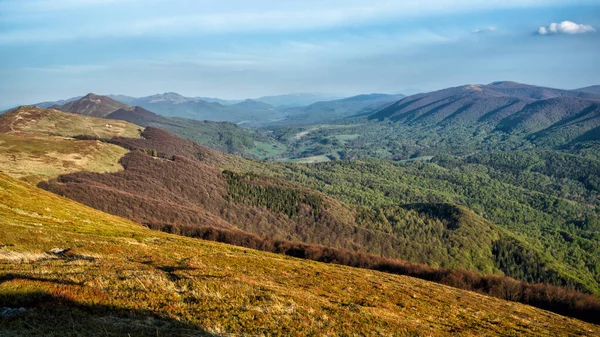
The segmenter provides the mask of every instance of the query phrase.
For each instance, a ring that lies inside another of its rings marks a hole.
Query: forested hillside
[[[401,95],[371,94],[365,94],[341,99],[314,103],[307,106],[291,108],[284,110],[287,114],[287,118],[278,122],[277,124],[284,125],[298,125],[329,122],[362,114],[369,114],[396,101],[405,96]]]
[[[415,162],[395,163],[391,161],[339,161],[326,164],[308,165],[257,162],[220,153],[156,128],[147,127],[139,138],[118,137],[100,138],[80,127],[85,132],[68,141],[78,144],[103,142],[129,150],[120,160],[123,171],[108,173],[79,172],[60,176],[39,186],[104,211],[131,219],[150,228],[327,262],[333,262],[409,275],[529,303],[529,291],[539,292],[525,283],[513,283],[521,289],[509,296],[503,291],[512,281],[451,270],[464,269],[486,274],[505,274],[532,283],[546,283],[593,293],[598,293],[598,239],[595,233],[597,212],[583,203],[597,203],[594,172],[598,163],[575,155],[559,157],[552,151],[540,152],[536,158],[526,153],[507,158],[481,155],[464,158],[449,156],[434,158],[436,164]],[[40,109],[35,116],[56,115],[72,127],[64,134],[77,132],[76,123],[67,123],[63,119],[85,119],[85,126],[92,128],[105,120]],[[44,118],[35,118],[24,124],[22,116],[17,125],[26,125],[32,137],[48,128]],[[566,189],[536,188],[523,189],[541,179],[550,179]],[[399,258],[436,267],[452,268],[432,271],[385,259]],[[563,168],[560,177],[548,176],[555,166]],[[564,305],[535,304],[564,311]],[[494,286],[484,286],[482,282],[501,282]],[[510,175],[530,170],[531,175]],[[40,154],[53,149],[39,148]]]
[[[590,93],[533,86],[511,82],[496,82],[488,85],[469,85],[409,96],[381,107],[366,117],[343,118],[325,124],[320,120],[319,124],[296,126],[288,125],[272,126],[268,128],[276,139],[286,145],[286,152],[279,154],[278,159],[320,158],[324,161],[339,159],[372,158],[385,158],[402,160],[446,154],[467,155],[477,152],[527,150],[537,147],[546,149],[567,150],[586,148],[588,154],[596,155],[587,143],[598,140],[600,123],[600,96]]]
[[[128,121],[144,127],[150,126],[163,129],[168,131],[183,138],[189,139],[216,150],[232,154],[253,157],[250,151],[258,145],[254,142],[271,142],[270,138],[260,131],[244,128],[238,125],[228,122],[223,122],[203,121],[181,118],[166,117],[158,115],[143,108],[137,106],[132,109],[121,109],[113,112],[105,118]]]
[[[541,232],[556,229],[557,223],[543,224],[542,220],[549,220],[557,213],[539,205],[541,196],[544,203],[561,201],[550,196],[524,193],[515,189],[505,189],[506,196],[498,200],[490,195],[502,182],[474,174],[459,174],[438,169],[433,164],[425,164],[426,171],[416,163],[404,166],[385,162],[336,162],[330,165],[305,166],[273,164],[269,166],[219,154],[189,141],[185,141],[158,129],[147,128],[142,139],[114,138],[109,141],[134,151],[120,161],[126,171],[106,174],[80,173],[66,175],[41,186],[52,191],[113,214],[124,216],[154,228],[166,228],[214,226],[239,229],[276,239],[289,239],[349,249],[355,249],[437,266],[468,269],[486,273],[503,272],[531,282],[546,282],[593,292],[598,292],[597,273],[578,269],[570,259],[581,258],[596,266],[595,256],[567,245],[558,245],[562,250],[572,252],[566,256],[548,256],[541,247],[555,245],[554,236],[543,237],[541,241],[520,239],[519,234],[533,238]],[[268,178],[264,174],[278,175],[312,188],[317,188],[354,206],[349,209],[335,200],[276,179]],[[447,203],[467,206],[492,221],[505,226],[499,228],[470,211],[452,206]],[[338,182],[326,169],[338,167],[345,171]],[[583,208],[572,210],[563,221],[570,220],[578,211],[591,217],[595,214]],[[319,184],[299,174],[318,175]],[[521,227],[524,220],[536,224],[526,229]],[[507,209],[510,204],[510,214],[497,214],[499,209]],[[248,175],[244,172],[260,170],[259,175]],[[489,193],[490,198],[481,200],[482,193]],[[408,184],[408,172],[415,178]],[[234,171],[222,173],[223,167]],[[475,186],[469,181],[483,181]],[[389,182],[383,177],[396,177]],[[376,174],[378,178],[370,178],[369,174]],[[521,256],[512,259],[507,254]]]
[[[275,239],[290,239],[342,248],[358,249],[391,257],[411,258],[416,262],[428,262],[434,265],[462,268],[485,272],[494,272],[491,250],[492,241],[496,236],[492,225],[465,211],[456,212],[455,218],[429,215],[423,210],[408,208],[398,227],[410,224],[414,227],[423,220],[438,229],[437,239],[445,243],[433,253],[426,243],[431,237],[420,239],[372,224],[364,210],[360,215],[335,200],[278,179],[223,171],[222,167],[228,167],[239,172],[249,162],[220,154],[191,142],[180,139],[159,129],[148,128],[143,133],[144,139],[113,138],[110,142],[134,151],[120,159],[125,171],[112,174],[79,173],[62,176],[41,186],[49,190],[107,212],[127,217],[154,228],[215,226],[225,228],[235,228]],[[472,247],[456,255],[448,256],[447,251],[461,246]],[[490,232],[489,237],[477,237],[482,230]],[[434,209],[443,205],[425,205],[422,207]],[[409,241],[417,246],[412,249],[406,246]],[[461,240],[465,234],[471,239]],[[473,230],[467,230],[471,226],[479,227]],[[461,222],[462,226],[450,224]],[[452,232],[460,226],[461,231]]]
[[[341,161],[308,165],[286,164],[270,164],[270,174],[288,179],[308,187],[314,188],[351,205],[380,208],[381,212],[371,211],[371,224],[384,228],[402,213],[397,210],[397,204],[406,205],[428,203],[446,203],[462,205],[498,225],[502,233],[506,231],[512,234],[507,242],[504,238],[492,243],[495,258],[493,266],[510,274],[519,271],[514,277],[574,286],[595,293],[599,292],[600,270],[600,237],[598,233],[598,192],[593,185],[597,175],[593,165],[597,165],[595,161],[573,156],[557,157],[547,153],[540,153],[538,163],[529,170],[520,168],[516,173],[493,167],[506,165],[507,161],[500,154],[493,165],[474,164],[478,157],[463,160],[455,157],[442,157],[434,163],[409,162],[405,163],[377,160],[355,161]],[[562,177],[546,173],[554,165],[563,167]],[[505,250],[509,250],[512,260],[519,268],[507,266]],[[526,158],[535,160],[535,155],[523,154],[521,163],[515,165],[524,165]],[[591,176],[587,175],[585,169],[579,168],[582,162],[590,168]],[[429,232],[420,234],[411,232],[412,237],[428,237]],[[521,245],[525,248],[515,248],[515,244]],[[485,235],[477,236],[481,240]]]
[[[385,335],[422,334],[453,335],[457,332],[510,334],[514,333],[565,336],[574,334],[593,335],[599,333],[597,326],[517,303],[505,301],[409,277],[308,261],[227,245],[151,231],[133,222],[103,213],[0,174],[0,235],[2,242],[0,253],[0,298],[4,312],[11,308],[24,308],[18,314],[2,318],[2,333],[10,336],[119,335],[177,336],[239,334],[308,335],[325,333],[354,335],[367,330]]]

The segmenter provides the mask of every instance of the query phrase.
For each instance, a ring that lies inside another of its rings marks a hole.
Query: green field
[[[281,143],[269,143],[257,141],[253,141],[255,146],[247,151],[249,153],[262,159],[273,158],[278,156],[286,151],[286,146]]]

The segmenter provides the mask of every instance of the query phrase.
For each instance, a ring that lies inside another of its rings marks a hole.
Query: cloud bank
[[[538,35],[547,35],[568,34],[568,35],[589,33],[596,32],[596,29],[590,25],[583,24],[579,24],[569,21],[565,21],[558,23],[552,23],[548,26],[543,26],[538,29]]]

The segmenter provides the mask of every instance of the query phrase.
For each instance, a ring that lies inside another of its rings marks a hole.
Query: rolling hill
[[[141,139],[115,137],[108,141],[132,151],[119,160],[125,171],[102,174],[83,172],[64,175],[40,185],[45,189],[109,213],[125,217],[153,228],[178,233],[192,233],[208,226],[252,233],[270,240],[289,240],[365,252],[439,266],[467,269],[485,273],[509,272],[513,266],[502,267],[493,247],[504,240],[512,240],[512,234],[501,230],[478,215],[465,209],[456,209],[443,204],[425,203],[416,208],[410,205],[385,208],[350,208],[336,200],[310,189],[277,178],[243,173],[247,170],[268,172],[269,168],[261,164],[222,154],[155,128],[146,128]],[[580,289],[595,289],[593,281],[580,279],[561,271],[561,263],[533,253],[530,263],[543,269],[530,280],[539,281],[554,279],[554,283]],[[523,252],[532,251],[525,241],[512,241]]]
[[[359,249],[398,258],[401,254],[397,249],[403,246],[397,237],[389,233],[359,226],[354,218],[354,212],[335,200],[310,190],[275,179],[223,172],[224,167],[236,167],[245,164],[240,159],[223,155],[189,141],[181,139],[159,129],[148,128],[143,133],[144,139],[113,138],[110,142],[133,150],[120,161],[126,170],[112,174],[77,173],[70,175],[64,175],[43,185],[46,189],[104,211],[129,218],[157,229],[167,227],[198,228],[204,226],[214,226],[229,229],[234,228],[275,239],[282,239],[327,245],[335,248]],[[461,263],[455,262],[462,267],[469,267]],[[418,212],[413,212],[413,216],[419,217]]]
[[[553,98],[529,104],[520,111],[504,119],[498,124],[497,129],[508,133],[525,135],[536,143],[558,146],[567,144],[574,140],[576,141],[586,133],[600,126],[600,101],[587,100],[576,98]]]
[[[585,273],[571,274],[565,261],[548,257],[535,246],[490,222],[467,208],[437,201],[415,203],[381,204],[375,207],[350,207],[327,195],[282,179],[276,164],[259,163],[219,153],[161,130],[149,127],[142,134],[142,138],[113,137],[103,141],[130,150],[118,161],[124,169],[113,173],[78,172],[61,176],[38,185],[104,211],[126,217],[153,229],[217,241],[326,262],[332,262],[409,275],[505,298],[529,303],[558,312],[589,316],[588,303],[592,297],[555,288],[528,284],[497,276],[483,276],[454,269],[462,268],[489,274],[503,272],[531,282],[548,282],[593,292],[593,281]],[[453,269],[436,269],[390,260],[386,257],[399,257]],[[71,149],[91,141],[71,139]],[[382,170],[365,169],[364,175],[371,181],[363,187],[372,186],[374,180],[365,173]],[[35,155],[41,157],[54,149],[40,148]],[[553,294],[543,301],[537,296],[544,292]],[[346,171],[347,179],[354,179],[353,171]],[[562,304],[553,303],[556,297],[564,298]],[[345,186],[346,193],[355,193],[354,188]],[[371,193],[364,189],[363,197],[370,198]],[[28,164],[19,167],[24,171],[31,169]],[[35,120],[31,120],[30,129],[35,129]],[[76,118],[83,118],[75,114],[62,114]],[[288,172],[302,168],[288,167]],[[508,286],[516,290],[506,292]]]
[[[600,124],[598,107],[600,103],[600,96],[589,93],[540,87],[510,82],[495,82],[488,85],[469,85],[409,96],[374,112],[365,119],[357,118],[346,123],[365,124],[360,130],[350,148],[334,149],[344,158],[351,158],[363,153],[377,156],[406,159],[416,157],[450,153],[464,156],[475,151],[522,149],[538,146],[544,148],[562,148],[593,139],[588,132],[592,132]],[[308,154],[328,151],[318,144],[303,144],[304,148],[309,148]],[[328,137],[337,136],[331,133],[323,136]],[[384,140],[385,145],[377,147]]]
[[[382,335],[431,334],[440,335],[487,335],[506,334],[566,336],[571,335],[598,335],[600,331],[597,326],[517,303],[505,301],[413,278],[360,269],[313,262],[216,243],[152,231],[130,221],[100,212],[0,174],[0,300],[4,307],[24,309],[3,320],[1,333],[13,336],[112,335],[167,335],[176,336],[237,334],[308,335],[313,334],[350,335],[368,332]]]
[[[118,171],[123,169],[118,160],[129,151],[117,146],[97,141],[76,141],[59,137],[42,137],[38,136],[28,137],[0,134],[0,171],[11,176],[36,184],[41,181],[56,177],[62,174],[84,171],[99,172],[107,172]]]
[[[397,207],[391,210],[397,216],[402,215],[403,220],[380,220],[378,213],[368,209],[356,211],[333,199],[314,191],[277,179],[261,176],[247,175],[243,172],[252,166],[261,171],[262,164],[223,154],[149,126],[142,134],[144,138],[104,137],[112,146],[117,145],[132,151],[120,159],[117,172],[104,174],[81,172],[61,176],[43,185],[47,189],[107,212],[126,217],[154,228],[160,229],[177,227],[179,231],[206,226],[214,226],[227,229],[237,229],[274,239],[292,240],[354,250],[358,249],[391,257],[405,258],[415,262],[426,263],[490,273],[498,271],[492,249],[494,242],[505,236],[492,224],[467,210],[456,211],[443,216],[429,215],[429,211],[445,207],[433,204],[424,205],[419,209]],[[38,109],[38,114],[56,115],[74,120],[107,121],[73,114],[66,114],[53,110]],[[132,111],[122,110],[124,114],[135,113],[142,116],[141,122],[150,117],[162,118],[139,108]],[[427,228],[435,228],[436,236],[422,236],[418,223],[425,223]],[[29,123],[29,129],[34,133],[37,124],[44,131],[44,119],[36,117]],[[42,158],[51,156],[53,149],[41,148],[36,155]],[[85,142],[69,140],[72,150]],[[78,171],[75,164],[71,169],[64,173]],[[86,139],[95,138],[88,131]],[[68,134],[80,133],[68,129]],[[461,221],[461,226],[449,225]],[[64,123],[72,127],[78,123]],[[97,141],[85,140],[95,145]],[[455,252],[459,246],[464,248]]]
[[[172,117],[179,117],[199,120],[224,121],[254,125],[282,118],[283,114],[272,106],[265,103],[252,100],[248,100],[233,104],[221,104],[215,101],[210,102],[197,98],[185,97],[176,93],[169,93],[159,94],[137,98],[119,95],[111,96],[130,105],[138,106],[163,116]]]
[[[0,133],[5,133],[17,135],[24,134],[29,134],[70,137],[84,135],[102,138],[110,138],[116,136],[135,138],[140,138],[141,128],[134,124],[120,120],[109,120],[68,113],[52,109],[47,109],[30,106],[24,106],[11,110],[0,117]]]
[[[163,129],[181,137],[195,141],[201,144],[216,150],[232,154],[252,157],[249,151],[257,146],[255,142],[272,142],[263,133],[258,130],[247,129],[233,123],[227,122],[200,121],[191,119],[181,118],[166,117],[158,115],[143,108],[137,106],[131,109],[120,109],[105,117],[107,118],[127,121],[145,127],[150,126]]]
[[[262,102],[281,109],[299,107],[307,106],[317,102],[336,100],[341,99],[341,97],[331,95],[316,93],[294,93],[290,94],[269,96],[265,96],[254,99],[257,101]]]
[[[534,109],[538,104],[529,105],[551,99],[546,106],[564,101],[573,103],[574,98],[581,98],[576,101],[582,103],[599,101],[600,97],[592,94],[579,92],[539,87],[511,82],[496,82],[489,85],[470,85],[446,89],[434,92],[407,97],[371,115],[369,119],[388,119],[399,122],[408,123],[416,123],[428,125],[469,124],[490,124],[495,125],[504,119],[522,110],[526,107]],[[562,107],[558,106],[557,110]]]
[[[365,94],[336,100],[316,102],[307,106],[287,109],[285,111],[289,116],[278,124],[284,125],[295,124],[301,124],[322,123],[357,115],[368,114],[396,101],[405,96],[401,95],[371,94]]]
[[[133,152],[124,154],[117,165],[115,156],[109,162],[118,172],[103,174],[81,172],[62,176],[43,185],[48,189],[104,211],[129,218],[157,229],[175,228],[179,231],[206,226],[215,226],[227,229],[237,229],[274,239],[283,239],[369,252],[416,262],[455,268],[463,268],[486,273],[499,272],[498,257],[493,251],[493,245],[512,235],[501,231],[488,221],[467,210],[454,211],[441,216],[429,213],[446,207],[436,203],[425,204],[416,209],[409,205],[400,205],[395,207],[355,209],[309,189],[264,175],[278,176],[276,167],[222,154],[150,126],[143,133],[143,138],[112,137],[116,134],[106,134],[101,137],[76,121],[83,121],[106,124],[107,120],[35,108],[38,115],[24,115],[18,120],[32,132],[47,131],[47,122],[39,116],[60,116],[65,130],[62,135],[87,135],[86,139],[105,139],[111,146],[118,145]],[[155,115],[141,108],[115,112],[115,118],[119,115],[134,116],[133,121],[140,122],[158,120],[168,124],[167,118]],[[583,283],[560,271],[559,284],[568,284],[584,289]],[[54,152],[51,148],[35,153],[39,158],[52,158]],[[534,258],[534,265],[553,265],[540,255]],[[77,172],[80,166],[72,165],[71,169],[60,173]],[[260,176],[246,175],[247,171],[263,172]],[[543,272],[531,280],[545,280]],[[71,149],[82,143],[69,140]],[[52,178],[58,174],[54,171],[43,177]],[[525,251],[530,250],[527,243],[521,242]],[[461,226],[450,225],[456,221],[463,222]],[[224,174],[225,169],[237,173]],[[55,127],[52,133],[61,134]],[[425,236],[423,230],[431,231]],[[31,118],[27,124],[25,116]],[[98,141],[87,140],[94,144]]]
[[[17,178],[34,183],[56,177],[62,174],[84,171],[101,172],[109,172],[123,170],[118,160],[128,152],[125,148],[95,140],[77,141],[70,137],[82,135],[109,138],[115,136],[139,137],[140,130],[138,126],[123,121],[107,120],[66,113],[55,110],[32,107],[20,107],[0,116],[0,171]]]
[[[51,106],[51,108],[67,112],[71,112],[93,117],[103,117],[119,109],[127,109],[131,107],[126,104],[116,101],[106,96],[97,95],[92,93],[89,93],[81,98],[67,103],[63,105],[59,105]]]
[[[584,92],[596,95],[600,95],[600,85],[592,85],[594,86],[590,86],[578,89],[575,89],[575,91]]]

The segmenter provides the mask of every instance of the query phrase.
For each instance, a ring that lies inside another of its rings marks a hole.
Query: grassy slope
[[[152,335],[188,335],[202,331],[215,334],[234,333],[281,335],[337,334],[402,335],[449,335],[458,333],[474,336],[497,334],[514,335],[600,335],[600,327],[519,304],[499,300],[411,278],[340,266],[317,263],[155,232],[123,219],[105,214],[0,174],[0,281],[0,302],[4,306],[27,308],[26,313],[4,321],[0,331],[1,335],[124,335],[128,333]],[[55,256],[44,253],[55,247],[73,248],[66,256]]]
[[[56,110],[25,106],[8,112],[0,117],[0,171],[15,177],[34,183],[56,177],[62,174],[82,171],[105,172],[113,172],[122,170],[122,166],[117,161],[129,151],[118,146],[97,141],[77,141],[67,137],[84,135],[109,138],[115,136],[120,136],[140,138],[140,128],[136,125],[124,121],[108,120],[67,113]]]
[[[140,138],[140,127],[134,124],[128,122],[117,120],[110,120],[85,116],[49,109],[45,109],[29,106],[24,106],[3,114],[0,120],[0,131],[3,133],[17,134],[22,132],[39,134],[44,135],[58,135],[67,137],[71,137],[81,135],[95,136],[101,138],[109,138],[117,136],[136,138]]]
[[[0,134],[0,171],[14,177],[35,183],[69,173],[82,171],[105,172],[115,172],[123,169],[118,160],[127,153],[126,149],[118,146],[97,141],[81,141],[60,137],[25,137]]]

